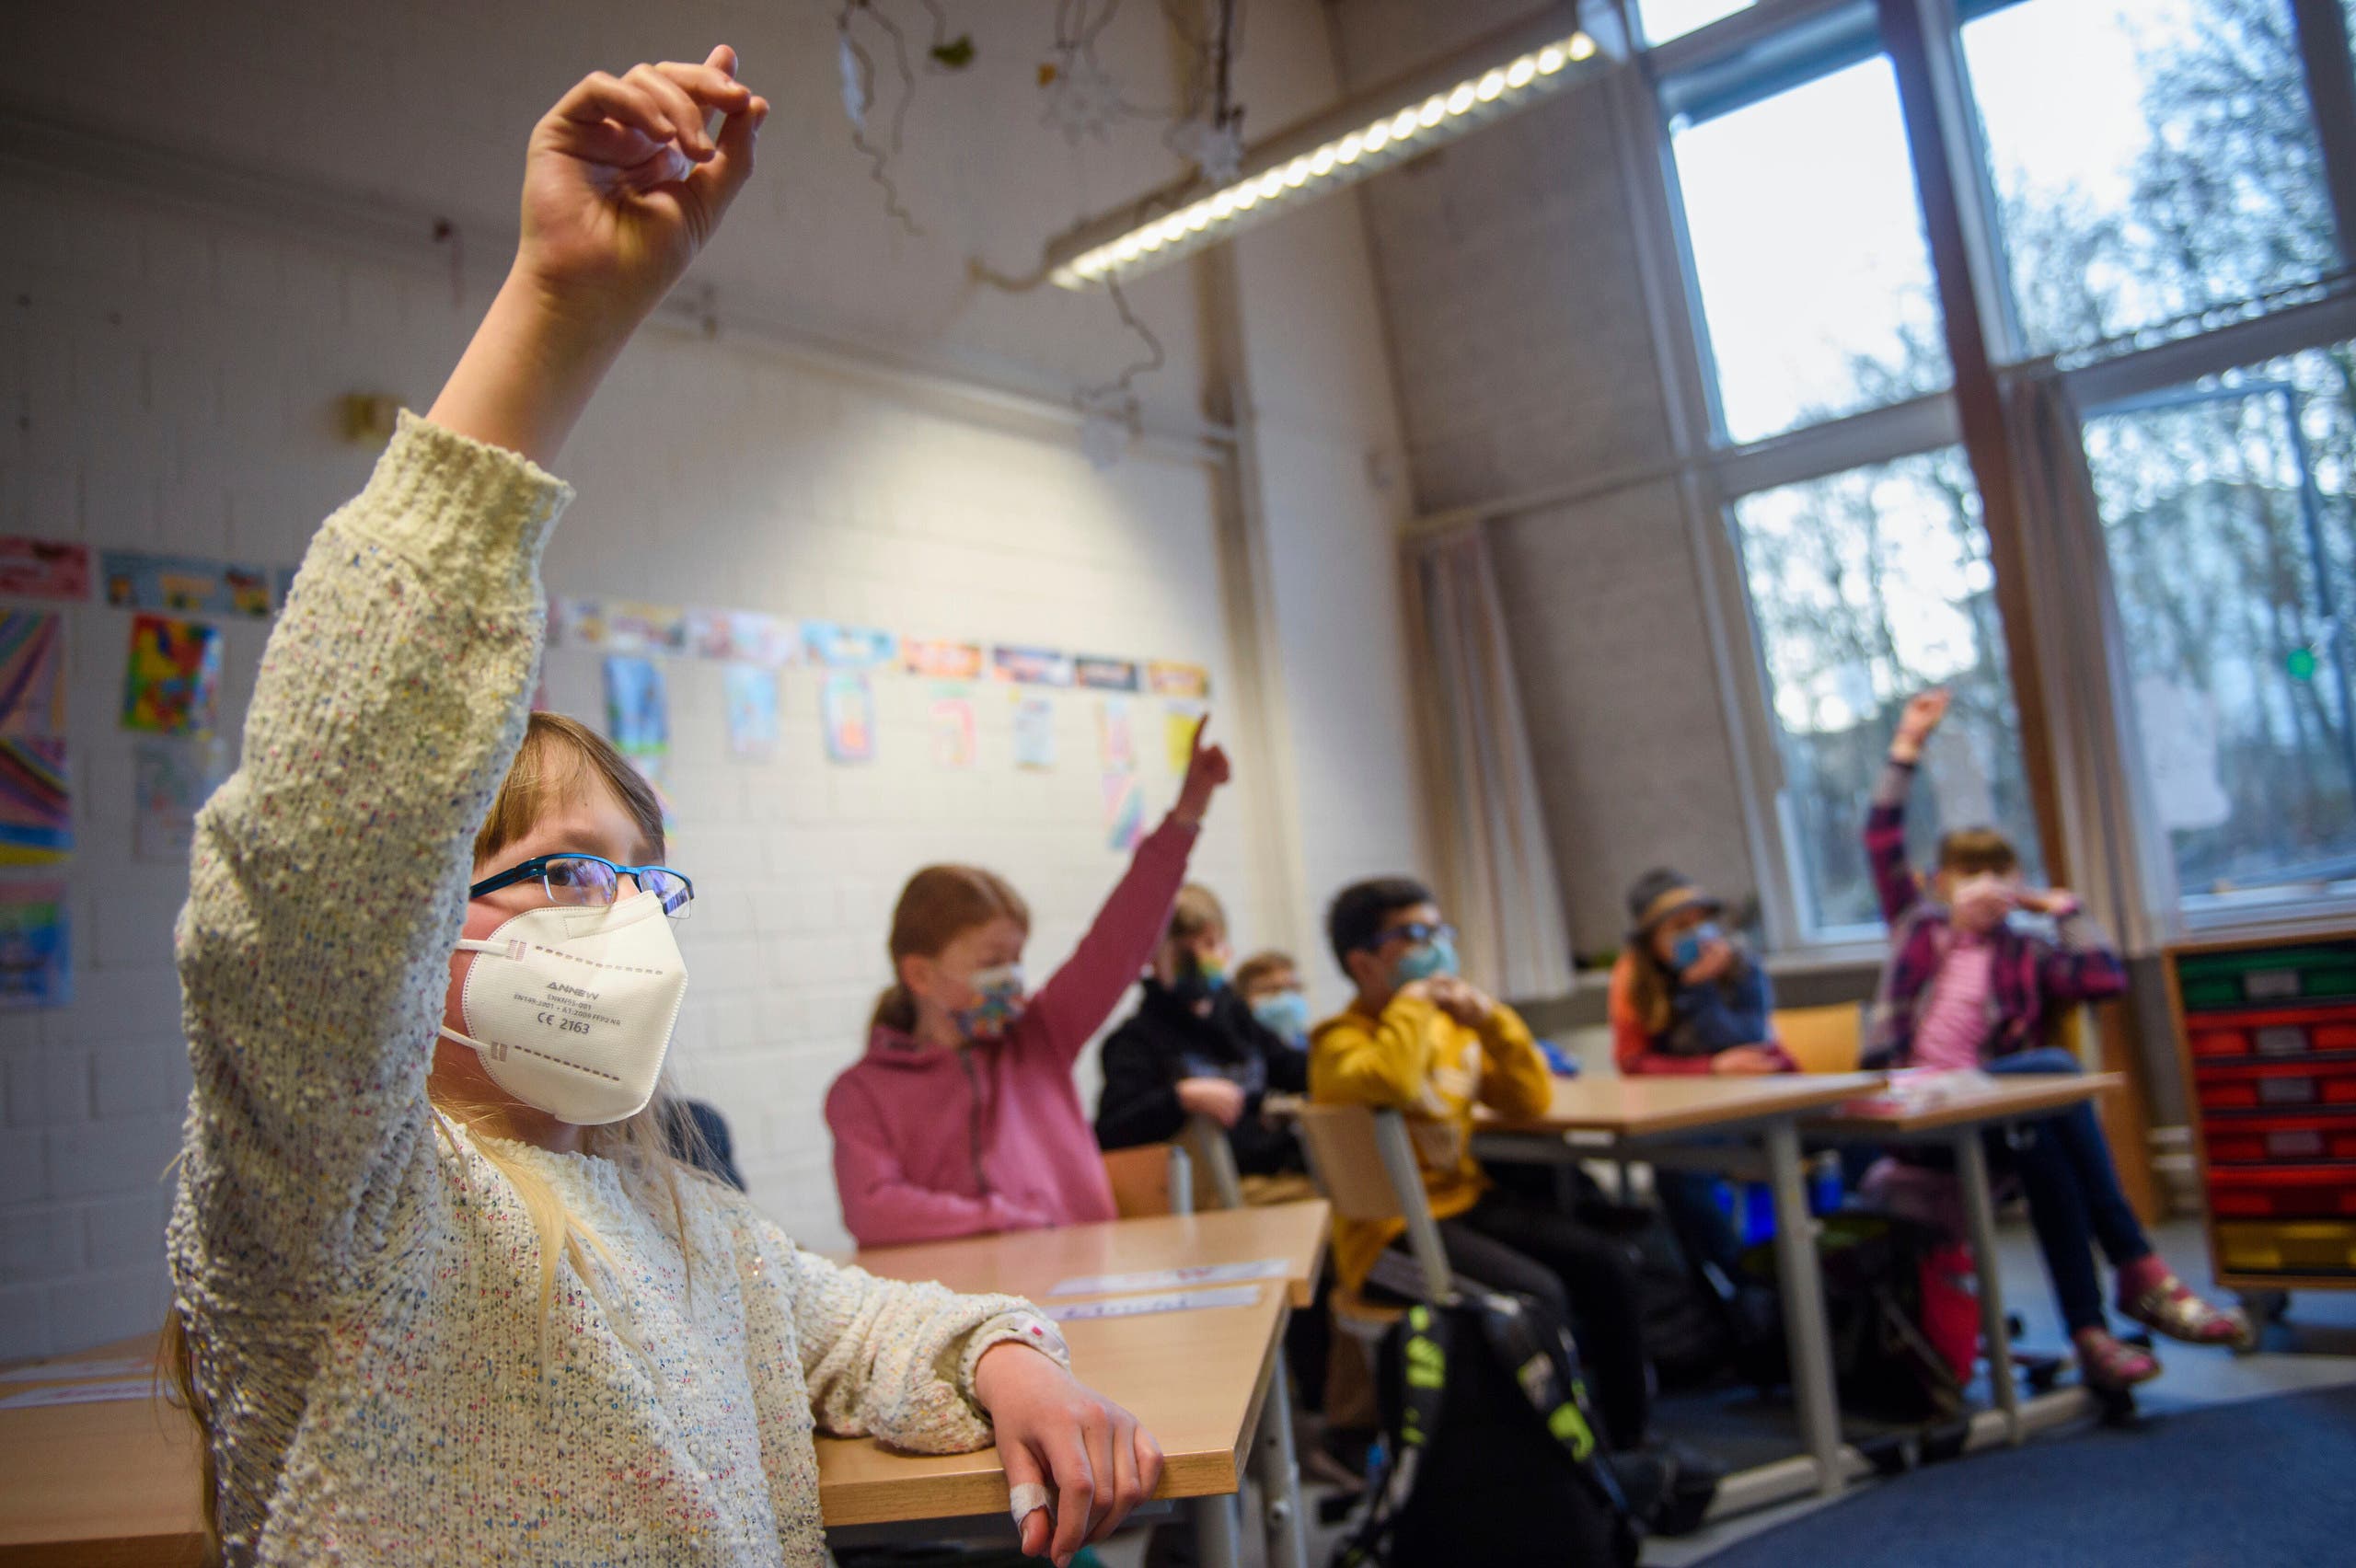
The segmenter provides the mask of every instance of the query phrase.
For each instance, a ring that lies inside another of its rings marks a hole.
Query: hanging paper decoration
[[[1105,698],[1099,703],[1098,719],[1100,759],[1103,769],[1108,773],[1136,771],[1137,756],[1129,701],[1122,698]]]
[[[978,755],[976,713],[971,698],[961,694],[938,696],[931,704],[930,718],[933,761],[938,767],[953,770],[969,769],[976,766]]]
[[[1170,772],[1184,776],[1191,763],[1195,735],[1207,710],[1199,703],[1173,699],[1165,704],[1164,721],[1165,754]]]
[[[15,1010],[62,1006],[71,1001],[71,966],[65,885],[58,881],[0,882],[0,1009]]]
[[[1147,683],[1149,690],[1160,696],[1203,700],[1209,697],[1209,674],[1205,667],[1195,663],[1156,660],[1147,663]]]
[[[1133,772],[1105,773],[1102,782],[1108,845],[1114,851],[1132,852],[1144,836],[1144,794],[1141,779]]]
[[[1212,187],[1231,184],[1240,171],[1243,148],[1240,118],[1222,125],[1203,120],[1189,120],[1171,129],[1164,140],[1180,157],[1195,163],[1202,179]]]
[[[1075,682],[1075,663],[1071,654],[1046,649],[998,645],[992,652],[997,677],[1023,684],[1068,687]]]
[[[45,612],[0,612],[0,736],[46,736],[63,734],[66,726],[62,645],[64,625],[58,613]]]
[[[1074,49],[1064,51],[1058,60],[1043,63],[1037,75],[1046,102],[1042,122],[1060,132],[1068,142],[1075,146],[1086,136],[1103,140],[1123,111],[1123,98],[1119,84],[1086,52]]]
[[[1051,770],[1056,765],[1055,709],[1052,699],[1045,696],[1012,694],[1014,702],[1013,731],[1015,759],[1018,767],[1032,770]]]
[[[0,537],[0,595],[78,601],[88,599],[91,590],[91,554],[87,545],[16,536]]]
[[[172,738],[139,740],[133,750],[134,814],[133,827],[133,854],[140,861],[186,862],[191,850],[194,814],[225,777],[225,760],[219,754],[219,741],[199,742]]]
[[[699,657],[774,666],[800,662],[800,629],[795,623],[759,612],[690,607],[685,614],[684,651]]]
[[[618,751],[635,759],[657,756],[668,752],[667,690],[662,668],[651,660],[629,655],[608,655],[604,663],[608,735]]]
[[[61,736],[0,739],[0,865],[44,865],[64,860],[74,847],[66,765],[67,742]]]
[[[559,645],[632,655],[682,651],[687,641],[686,614],[676,607],[634,601],[572,598],[555,602],[557,617],[551,628],[551,641]]]
[[[814,662],[837,669],[872,669],[894,663],[898,654],[898,640],[894,633],[877,628],[855,627],[829,621],[804,621],[802,628],[807,654]]]
[[[201,623],[141,614],[133,620],[121,723],[124,728],[175,734],[209,734],[215,725],[222,651],[218,628]]]
[[[774,669],[763,664],[733,663],[723,670],[723,690],[731,749],[736,756],[762,760],[773,755],[779,739],[779,676]]]
[[[864,670],[830,670],[821,691],[821,715],[827,755],[836,764],[859,764],[874,760],[876,743],[876,716],[872,680]]]
[[[912,674],[944,680],[972,680],[979,677],[983,669],[983,651],[980,645],[964,640],[901,639],[902,666]]]
[[[1138,690],[1140,683],[1139,667],[1136,661],[1096,656],[1080,655],[1074,660],[1076,684],[1081,686],[1110,691],[1132,692]]]
[[[273,611],[272,576],[267,568],[223,563],[201,559],[111,550],[102,553],[101,567],[110,604],[120,607],[267,618]]]

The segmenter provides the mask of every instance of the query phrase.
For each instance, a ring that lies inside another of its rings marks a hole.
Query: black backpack
[[[1366,1522],[1335,1553],[1334,1568],[1451,1568],[1480,1562],[1556,1564],[1564,1568],[1632,1568],[1639,1541],[1623,1482],[1603,1455],[1570,1334],[1549,1310],[1525,1298],[1475,1291],[1438,1305],[1416,1303],[1387,1334],[1380,1352],[1376,1386],[1389,1454]]]
[[[1924,1263],[1942,1239],[1936,1228],[1899,1216],[1849,1208],[1822,1218],[1818,1239],[1828,1325],[1842,1408],[1868,1419],[1911,1424],[1949,1420],[1964,1409],[1964,1389],[1924,1327]],[[1761,1279],[1773,1279],[1773,1242],[1749,1249],[1743,1259],[1745,1271]]]

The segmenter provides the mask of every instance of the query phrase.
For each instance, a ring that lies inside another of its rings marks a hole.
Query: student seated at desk
[[[1653,1382],[1644,1346],[1635,1277],[1619,1246],[1560,1213],[1496,1189],[1470,1152],[1473,1106],[1481,1103],[1507,1113],[1534,1114],[1550,1104],[1552,1087],[1546,1065],[1522,1019],[1457,976],[1454,937],[1428,889],[1409,878],[1386,878],[1352,884],[1335,896],[1326,918],[1332,950],[1357,989],[1350,1007],[1312,1030],[1309,1085],[1313,1101],[1398,1109],[1407,1113],[1430,1205],[1454,1271],[1493,1288],[1533,1297],[1574,1326],[1611,1441],[1624,1451],[1646,1443]],[[1362,1288],[1380,1254],[1403,1237],[1404,1225],[1335,1218],[1334,1250],[1336,1273],[1352,1288]]]
[[[1879,986],[1865,1066],[1981,1067],[1993,1073],[2079,1072],[2074,1057],[2045,1043],[2047,1022],[2063,1007],[2120,996],[2127,988],[2125,967],[2066,891],[2028,889],[2014,847],[1992,828],[1969,828],[1946,834],[1928,884],[1907,862],[1905,810],[1923,746],[1947,711],[1948,693],[1937,689],[1913,698],[1902,716],[1866,821],[1864,839],[1893,948]],[[2090,1103],[1989,1136],[1992,1160],[2018,1173],[2045,1262],[2088,1383],[2120,1389],[2158,1376],[2157,1359],[2110,1334],[2091,1253],[2097,1240],[2114,1268],[2119,1312],[2169,1337],[2204,1345],[2246,1343],[2251,1331],[2244,1316],[2200,1299],[2159,1258],[2122,1192],[2101,1126]],[[2015,909],[2053,920],[2051,938],[2014,925]],[[1869,1188],[1888,1180],[1885,1171],[1868,1177]]]
[[[214,1549],[228,1563],[572,1562],[809,1565],[826,1560],[814,1428],[939,1453],[998,1444],[1010,1482],[1062,1488],[1052,1548],[1067,1559],[1153,1490],[1160,1454],[1132,1417],[1074,1383],[1056,1329],[1019,1299],[879,1280],[803,1251],[742,1197],[682,1168],[665,1150],[662,1069],[687,976],[670,927],[694,896],[688,878],[664,866],[663,811],[627,760],[580,723],[526,710],[544,642],[541,549],[571,491],[545,471],[604,372],[694,256],[748,174],[765,102],[738,83],[725,46],[705,60],[586,77],[537,124],[526,158],[521,244],[511,272],[426,421],[404,414],[364,490],[320,528],[261,659],[238,770],[199,813],[177,955],[193,1078],[167,1253],[176,1293],[166,1353],[205,1440],[202,1505]],[[1030,1551],[1051,1544],[1044,1505],[1021,1527]]]
[[[1623,1073],[1744,1076],[1796,1071],[1796,1065],[1773,1038],[1772,986],[1762,965],[1717,923],[1724,905],[1675,871],[1662,867],[1639,877],[1627,896],[1632,926],[1610,979],[1609,1011],[1617,1064]],[[1739,1236],[1715,1200],[1720,1180],[1707,1171],[1655,1169],[1655,1188],[1680,1238],[1698,1261],[1715,1265],[1728,1281],[1738,1276],[1742,1247]]]
[[[896,980],[877,1002],[865,1056],[836,1079],[825,1102],[845,1225],[862,1248],[1114,1219],[1112,1190],[1072,1074],[1077,1058],[1162,942],[1169,916],[1211,796],[1230,777],[1223,750],[1204,745],[1200,725],[1177,801],[1164,822],[1139,844],[1129,869],[1069,959],[1034,995],[1026,988],[1021,961],[1030,930],[1029,907],[1006,880],[980,867],[939,864],[916,872],[898,898],[887,943]]]
[[[1233,980],[1237,990],[1254,1018],[1268,1031],[1305,1057],[1312,1015],[1298,964],[1288,953],[1266,949],[1238,964]]]

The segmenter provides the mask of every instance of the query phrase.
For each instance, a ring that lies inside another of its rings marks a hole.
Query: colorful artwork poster
[[[1139,665],[1134,661],[1082,655],[1074,661],[1077,685],[1094,689],[1126,692],[1136,692],[1140,686]]]
[[[222,663],[222,639],[218,629],[206,624],[142,614],[133,619],[121,722],[125,729],[167,734],[209,735],[216,724],[218,690]]]
[[[1208,698],[1210,684],[1208,671],[1199,664],[1167,661],[1149,661],[1147,666],[1147,687],[1156,695],[1201,701]]]
[[[608,736],[618,749],[635,759],[659,755],[668,751],[667,687],[662,668],[651,660],[632,655],[608,654],[604,663]]]
[[[1052,699],[1045,696],[1014,694],[1013,735],[1016,767],[1038,772],[1052,769],[1056,764],[1055,707]]]
[[[606,601],[603,605],[603,646],[612,653],[635,654],[683,651],[687,640],[685,612],[675,606],[634,601]]]
[[[591,650],[601,649],[606,645],[606,620],[603,602],[593,599],[551,597],[549,602],[549,645]]]
[[[969,681],[980,677],[984,667],[983,651],[979,644],[957,640],[903,639],[901,645],[903,668],[911,674],[941,680]]]
[[[876,718],[874,696],[871,678],[864,670],[833,670],[826,675],[821,692],[821,718],[826,753],[830,761],[838,765],[863,764],[873,760],[876,751]]]
[[[812,661],[833,669],[870,670],[895,663],[900,651],[896,634],[878,628],[856,627],[830,621],[804,621],[802,628],[805,651]]]
[[[1100,760],[1103,770],[1108,774],[1137,771],[1138,762],[1130,702],[1124,698],[1109,697],[1100,700],[1097,715]]]
[[[1102,779],[1108,847],[1114,851],[1126,853],[1134,850],[1144,836],[1145,806],[1142,781],[1134,772],[1106,773]]]
[[[686,651],[699,657],[775,667],[798,662],[800,653],[799,628],[793,623],[762,612],[691,608],[685,615]]]
[[[737,756],[753,760],[767,759],[775,754],[780,735],[778,672],[768,664],[737,663],[727,665],[723,671],[723,694],[731,751]]]
[[[1204,705],[1195,702],[1173,700],[1165,704],[1163,730],[1167,765],[1171,772],[1183,777],[1191,764],[1195,735],[1207,711]]]
[[[0,866],[51,865],[66,859],[74,847],[66,760],[67,742],[61,736],[0,739]]]
[[[186,862],[191,850],[194,815],[225,776],[217,743],[168,738],[142,739],[133,746],[133,858],[143,861]]]
[[[1046,649],[999,645],[993,649],[993,665],[998,677],[1021,684],[1068,687],[1075,683],[1075,662],[1071,654]]]
[[[56,735],[65,732],[62,617],[53,611],[0,613],[0,737]]]
[[[268,618],[273,612],[272,577],[269,569],[192,558],[110,550],[100,555],[108,602],[117,607]]]
[[[0,882],[0,1009],[16,1010],[63,1006],[71,1001],[71,972],[65,885],[57,881]]]
[[[17,536],[0,536],[0,595],[79,601],[90,597],[92,578],[90,550],[85,545]]]
[[[934,766],[946,770],[972,769],[978,761],[977,716],[971,697],[959,693],[937,695],[931,703],[930,720]]]

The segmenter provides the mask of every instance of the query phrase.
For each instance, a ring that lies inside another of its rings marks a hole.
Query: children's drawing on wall
[[[226,563],[195,558],[156,555],[133,551],[104,551],[100,560],[109,603],[119,607],[266,618],[274,612],[271,570],[265,567]]]
[[[977,643],[940,640],[902,639],[901,646],[903,668],[910,674],[945,681],[969,681],[978,678],[983,671],[983,650]]]
[[[894,663],[899,655],[897,635],[886,630],[845,625],[829,621],[805,621],[801,625],[806,655],[814,662],[834,669],[870,670]]]
[[[92,581],[90,550],[85,545],[10,536],[0,539],[0,594],[15,597],[80,601],[89,598]]]
[[[863,670],[833,670],[827,674],[821,691],[821,717],[826,752],[831,762],[840,765],[867,763],[874,759],[876,745],[876,718],[873,690],[870,677]]]
[[[736,756],[751,760],[765,760],[774,755],[779,738],[779,677],[774,668],[762,664],[739,663],[727,665],[723,671],[723,691],[731,750]]]
[[[0,882],[0,1009],[22,1009],[62,1006],[71,1001],[71,974],[65,885],[58,881]]]
[[[1134,661],[1097,656],[1081,655],[1074,660],[1076,683],[1080,686],[1105,691],[1134,692],[1140,687],[1139,665]]]
[[[65,728],[62,618],[54,612],[17,612],[0,613],[0,736],[48,736],[64,734]]]
[[[661,666],[647,658],[612,653],[604,662],[608,734],[614,744],[651,778],[659,776],[662,758],[669,749],[666,683]]]
[[[1052,699],[1045,696],[1014,694],[1013,738],[1016,767],[1038,772],[1052,769],[1056,764],[1055,707]]]
[[[1108,774],[1132,772],[1137,769],[1138,762],[1130,702],[1123,698],[1105,698],[1100,701],[1097,713],[1100,760],[1103,770]]]
[[[133,619],[121,722],[126,729],[168,734],[208,735],[215,728],[223,642],[218,629],[206,624],[143,614]]]
[[[1181,662],[1157,660],[1149,662],[1147,668],[1147,687],[1156,695],[1201,702],[1207,700],[1209,694],[1209,674],[1206,668],[1198,664]]]
[[[1163,734],[1167,767],[1172,773],[1184,776],[1191,761],[1195,736],[1207,710],[1202,702],[1172,699],[1164,705]]]
[[[66,859],[74,845],[66,761],[67,742],[63,736],[0,738],[0,865],[49,865]]]
[[[953,770],[970,769],[976,765],[978,750],[976,712],[971,698],[961,693],[937,695],[930,707],[930,727],[933,760],[937,767]]]
[[[1049,649],[999,645],[993,650],[993,663],[998,678],[1021,684],[1068,687],[1074,684],[1076,676],[1075,662],[1071,654]]]
[[[225,749],[218,737],[207,740],[160,737],[140,740],[133,748],[133,858],[144,861],[186,862],[191,848],[194,814],[227,774]]]
[[[797,623],[760,612],[693,608],[686,612],[686,651],[699,657],[775,667],[801,662],[800,628]]]
[[[1134,771],[1107,773],[1103,777],[1103,792],[1109,848],[1125,853],[1134,850],[1144,836],[1145,806],[1142,781]]]

